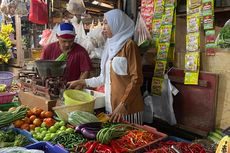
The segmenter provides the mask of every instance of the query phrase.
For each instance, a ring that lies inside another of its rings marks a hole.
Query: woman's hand
[[[112,113],[110,118],[110,122],[121,122],[123,120],[123,116],[124,114],[123,113],[125,108],[125,104],[123,102],[119,104]]]
[[[69,82],[67,84],[68,89],[82,89],[84,85],[85,87],[86,84],[84,79],[81,80],[77,80]]]

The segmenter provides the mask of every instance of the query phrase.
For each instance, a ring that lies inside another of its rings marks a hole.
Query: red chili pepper
[[[101,143],[97,146],[96,150],[99,152],[110,153],[114,153],[113,149],[107,145],[101,144]]]
[[[85,153],[93,153],[96,147],[99,143],[96,141],[91,144],[91,145]]]

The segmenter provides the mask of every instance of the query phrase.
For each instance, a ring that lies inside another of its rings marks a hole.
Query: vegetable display
[[[81,134],[72,132],[68,133],[69,132],[63,132],[54,137],[51,141],[52,144],[59,144],[69,151],[75,151],[75,153],[80,145],[81,144],[87,141]]]
[[[68,116],[68,122],[74,126],[76,126],[82,124],[93,122],[99,122],[98,118],[94,115],[93,114],[88,112],[80,111],[76,110],[78,111],[71,112]]]
[[[0,127],[5,126],[10,124],[16,120],[21,119],[25,117],[27,112],[27,107],[23,106],[20,106],[15,109],[16,110],[10,111],[0,112]]]
[[[9,129],[5,131],[1,130],[0,131],[0,148],[7,147],[20,146],[24,146],[29,144],[30,143],[28,139],[24,136],[20,134],[19,134],[11,129]]]
[[[225,25],[227,26],[224,26],[221,30],[219,35],[217,39],[217,45],[221,48],[230,48],[230,25]]]
[[[181,142],[177,142],[170,140],[169,141],[163,142],[158,143],[156,148],[146,152],[144,153],[177,153],[176,151],[172,149],[172,147],[173,145],[175,149],[176,147],[180,152],[185,153],[209,153],[205,151],[203,147],[199,144],[191,143]]]
[[[82,124],[78,126],[76,126],[75,131],[76,132],[81,133],[83,134],[85,138],[90,139],[95,139],[97,134],[102,128],[102,123],[100,122],[92,122],[90,123]]]

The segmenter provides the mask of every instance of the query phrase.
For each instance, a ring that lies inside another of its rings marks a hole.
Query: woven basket
[[[6,84],[8,88],[10,85],[11,87],[12,81],[14,76],[12,72],[6,71],[0,71],[0,84]]]
[[[0,104],[3,104],[12,102],[13,99],[16,93],[14,92],[8,92],[4,93],[0,93]]]
[[[56,114],[60,119],[66,121],[67,123],[68,119],[68,113],[70,113],[70,112],[78,110],[92,113],[94,112],[94,110],[95,98],[93,101],[85,103],[72,105],[57,106],[52,108]]]

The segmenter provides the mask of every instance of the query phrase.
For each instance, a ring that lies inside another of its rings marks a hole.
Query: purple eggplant
[[[84,128],[81,128],[81,132],[84,136],[85,138],[90,139],[95,139],[98,132],[99,131],[95,131]]]
[[[99,129],[99,131],[102,127],[102,122],[89,122],[91,123],[87,123],[79,125],[75,127],[75,132],[76,132],[80,133],[82,128],[87,128],[88,129],[89,128],[91,130],[95,130],[95,131]]]

